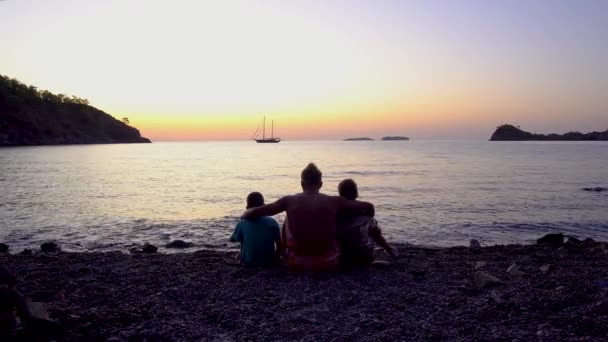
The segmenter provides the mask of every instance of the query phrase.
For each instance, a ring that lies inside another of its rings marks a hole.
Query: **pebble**
[[[182,240],[174,240],[164,246],[167,248],[188,248],[193,246],[193,243],[184,241]]]
[[[475,285],[479,288],[485,288],[493,286],[500,285],[504,284],[504,282],[496,277],[488,273],[480,271],[479,271],[474,274],[474,279]]]
[[[545,264],[541,266],[540,265],[539,269],[542,273],[546,273],[550,271],[551,267],[551,265],[549,264]]]
[[[509,275],[518,277],[519,276],[523,276],[525,273],[520,270],[520,266],[516,264],[512,264],[507,270],[507,272]]]
[[[542,244],[559,245],[563,245],[564,241],[564,236],[561,232],[557,234],[547,234],[537,240],[537,244]]]
[[[489,263],[485,261],[477,261],[475,264],[474,269],[476,270],[480,269],[484,267]]]
[[[382,268],[390,266],[391,264],[390,262],[383,260],[376,260],[372,262],[371,266],[376,267]]]
[[[27,248],[25,249],[21,252],[18,254],[25,256],[31,256],[33,253],[31,249],[27,249]]]
[[[145,253],[156,253],[158,249],[159,248],[155,246],[147,243],[143,246],[142,251]]]
[[[470,241],[469,248],[472,249],[480,249],[481,247],[481,245],[479,241],[475,239],[471,239]]]
[[[44,242],[46,243],[42,243],[40,247],[41,248],[41,252],[46,253],[51,253],[60,252],[61,250],[60,246],[57,243],[53,242]]]
[[[596,246],[591,249],[592,252],[605,252],[606,250],[606,244],[604,243],[602,243]]]

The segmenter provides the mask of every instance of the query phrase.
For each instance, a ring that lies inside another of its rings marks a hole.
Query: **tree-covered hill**
[[[15,79],[0,75],[0,146],[41,145],[76,144],[121,143],[150,143],[148,139],[142,137],[137,129],[118,120],[106,113],[89,105],[87,100],[73,96],[69,97],[62,94],[56,95],[46,90],[42,91],[33,86],[26,85]]]
[[[523,130],[518,127],[509,124],[505,124],[498,127],[492,135],[489,141],[599,141],[597,140],[604,141],[608,140],[608,130],[601,132],[579,133],[581,132],[569,132],[561,135],[553,133],[548,135],[531,133]]]

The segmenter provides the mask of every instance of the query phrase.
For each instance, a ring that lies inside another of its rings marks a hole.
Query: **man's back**
[[[286,208],[289,230],[295,242],[295,251],[297,255],[304,256],[314,256],[326,254],[337,250],[336,233],[336,228],[337,198],[319,193],[314,194],[304,193],[299,194],[287,197]]]
[[[280,240],[278,223],[271,217],[265,216],[250,220],[242,220],[238,223],[230,241],[237,241],[242,243],[241,256],[243,263],[247,266],[266,266],[275,262],[276,256],[275,242]]]

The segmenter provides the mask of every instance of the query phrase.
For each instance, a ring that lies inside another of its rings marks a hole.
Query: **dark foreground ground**
[[[585,243],[560,247],[540,246],[500,246],[483,248],[479,251],[463,248],[431,249],[398,245],[401,258],[393,264],[346,272],[315,274],[292,273],[284,269],[264,270],[244,269],[234,264],[232,254],[206,251],[178,254],[127,255],[122,253],[88,254],[61,253],[55,256],[0,255],[0,262],[16,271],[20,278],[20,290],[45,306],[51,317],[59,321],[69,334],[68,340],[105,340],[112,337],[135,341],[183,341],[216,340],[258,341],[277,340],[331,341],[376,340],[430,341],[437,340],[466,341],[608,341],[608,256],[602,243]],[[484,271],[501,279],[505,284],[485,285],[475,281],[475,273]],[[514,263],[520,266],[523,274],[507,269]],[[542,265],[550,265],[545,272],[539,269]]]

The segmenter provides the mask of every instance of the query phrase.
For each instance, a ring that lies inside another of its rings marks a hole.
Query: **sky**
[[[0,0],[0,73],[53,92],[79,96],[117,118],[128,117],[132,125],[153,140],[248,140],[265,117],[275,123],[275,134],[286,140],[318,140],[365,136],[405,135],[417,139],[488,139],[496,126],[509,122],[538,133],[603,130],[608,129],[608,0],[497,0],[351,1],[227,0],[215,1],[95,0]]]

